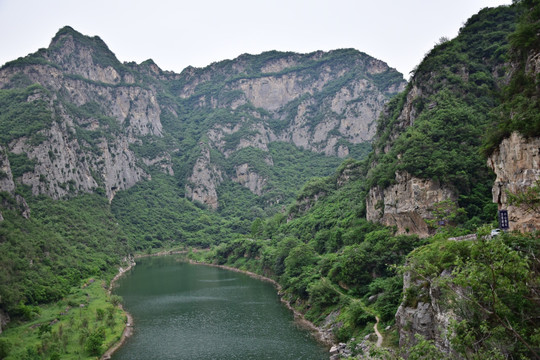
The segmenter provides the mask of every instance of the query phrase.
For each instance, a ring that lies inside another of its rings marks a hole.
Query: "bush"
[[[102,328],[97,329],[97,330],[90,334],[86,341],[85,346],[85,350],[91,355],[98,356],[101,354],[102,348],[101,348],[103,343],[105,339],[105,330]]]
[[[308,287],[308,292],[310,301],[313,305],[318,307],[323,308],[339,303],[339,295],[331,285],[328,280],[324,279],[319,279],[317,282],[311,283]]]
[[[0,359],[3,359],[7,357],[8,356],[11,349],[12,344],[9,341],[9,340],[2,338],[0,338]]]

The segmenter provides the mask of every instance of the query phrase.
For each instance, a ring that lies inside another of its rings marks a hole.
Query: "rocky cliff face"
[[[510,230],[528,231],[532,231],[540,229],[540,214],[528,210],[524,207],[510,205],[508,201],[508,193],[517,194],[525,192],[531,187],[540,179],[540,138],[533,138],[527,139],[515,132],[508,138],[503,140],[499,147],[488,159],[488,166],[493,169],[497,176],[493,186],[493,202],[498,204],[499,210],[503,209],[508,210]]]
[[[256,56],[244,55],[235,60],[215,64],[205,69],[186,69],[180,77],[177,93],[185,101],[195,105],[197,110],[220,118],[206,131],[207,145],[221,152],[226,159],[243,149],[254,148],[267,152],[270,142],[288,142],[300,148],[331,156],[346,157],[355,145],[371,141],[375,133],[375,121],[389,97],[404,89],[404,80],[384,63],[353,50],[339,50],[330,53],[318,52],[306,55],[272,52]],[[230,174],[223,172],[223,176],[241,184],[257,195],[264,193],[264,183],[269,179],[264,179],[251,169],[248,174],[243,174],[244,169],[253,168],[255,164],[245,163],[236,163],[231,166],[236,170]],[[193,177],[189,180],[200,189],[207,187],[201,177]],[[211,181],[210,187],[200,194],[214,194],[215,190]],[[269,153],[264,159],[270,166],[273,161]],[[209,91],[202,91],[211,83],[215,87]],[[214,202],[209,198],[202,202]],[[188,191],[188,198],[194,192]]]
[[[431,232],[423,219],[432,219],[431,213],[435,202],[450,201],[465,210],[468,219],[476,218],[488,222],[493,217],[483,210],[490,196],[487,190],[491,185],[492,178],[479,151],[484,130],[493,121],[486,115],[501,101],[495,95],[508,79],[504,71],[504,59],[492,52],[495,43],[502,47],[508,45],[507,37],[514,27],[515,14],[513,8],[486,9],[469,19],[456,38],[436,45],[416,68],[413,76],[405,91],[394,98],[383,111],[378,123],[368,181],[371,187],[366,202],[366,216],[370,220],[397,227],[399,233],[415,233],[425,237]],[[496,22],[499,28],[492,27]]]
[[[445,353],[452,353],[453,356],[457,356],[451,349],[449,329],[452,321],[456,320],[456,316],[454,312],[448,305],[440,289],[425,279],[413,279],[410,272],[404,273],[404,283],[403,288],[406,295],[404,300],[397,310],[395,317],[399,335],[399,344],[400,348],[405,349],[409,348],[418,342],[415,336],[416,334],[420,335],[425,339],[432,340],[436,347]],[[439,276],[442,278],[451,276],[450,271],[445,271]],[[415,291],[410,291],[413,286]]]
[[[40,128],[25,134],[17,134],[4,143],[4,163],[9,164],[9,156],[27,157],[27,165],[19,171],[6,171],[0,182],[0,187],[12,192],[16,183],[30,186],[33,194],[46,194],[56,199],[84,192],[103,191],[111,201],[117,191],[129,188],[139,181],[150,178],[151,169],[156,169],[171,175],[176,174],[173,164],[178,155],[193,166],[189,172],[181,171],[187,198],[218,208],[217,186],[228,179],[239,183],[257,195],[263,195],[270,178],[261,176],[253,159],[239,160],[233,155],[250,148],[262,150],[264,166],[272,167],[274,162],[269,152],[269,145],[274,142],[288,142],[300,148],[335,157],[345,157],[358,146],[371,140],[375,132],[375,121],[389,97],[403,89],[405,84],[401,75],[380,61],[354,50],[342,50],[304,54],[270,52],[259,55],[242,55],[236,59],[215,63],[203,69],[188,68],[180,74],[162,71],[151,59],[139,65],[132,63],[120,63],[100,38],[83,36],[67,26],[59,31],[48,48],[7,64],[0,71],[0,90],[10,91],[27,89],[30,84],[40,84],[33,93],[19,101],[29,103],[37,101],[47,109]],[[226,159],[219,164],[208,155],[215,149]],[[197,154],[192,144],[199,144]],[[166,146],[160,139],[167,137]]]
[[[13,176],[10,165],[9,159],[5,150],[1,145],[0,147],[0,191],[2,192],[13,193],[15,189],[15,185],[13,180]]]
[[[455,201],[456,197],[453,191],[441,185],[438,181],[416,178],[405,172],[396,172],[395,179],[396,183],[386,188],[376,187],[370,189],[366,202],[366,216],[367,220],[381,223],[388,226],[396,226],[399,234],[415,233],[422,237],[428,237],[432,232],[425,220],[434,218],[432,212],[435,204],[450,199]]]
[[[257,195],[262,195],[264,187],[267,183],[267,179],[261,176],[254,171],[249,168],[249,164],[245,163],[235,167],[236,176],[231,179],[236,182],[249,189],[253,193]]]
[[[39,141],[36,145],[35,134],[15,138],[6,145],[8,153],[26,156],[33,165],[33,169],[27,169],[16,181],[31,187],[33,195],[46,194],[54,198],[59,198],[83,192],[104,191],[111,201],[117,191],[131,187],[137,182],[150,176],[141,167],[130,145],[140,143],[143,136],[162,136],[162,126],[160,120],[160,108],[155,91],[135,84],[134,75],[125,70],[99,38],[87,38],[68,28],[64,28],[56,36],[47,50],[38,52],[25,61],[21,60],[5,66],[0,72],[0,89],[8,90],[15,87],[17,79],[23,79],[24,83],[41,85],[45,90],[27,97],[26,102],[45,100],[52,120],[48,126],[38,131]]]
[[[204,144],[200,144],[202,149],[202,156],[199,157],[194,165],[193,172],[186,187],[186,196],[193,200],[198,201],[206,205],[215,210],[218,206],[218,198],[216,189],[223,180],[221,171],[211,162],[210,153],[210,149]]]

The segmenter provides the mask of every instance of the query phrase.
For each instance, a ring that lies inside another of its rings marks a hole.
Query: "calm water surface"
[[[154,359],[258,359],[303,359],[316,360],[329,358],[327,350],[317,343],[307,330],[301,328],[295,323],[291,312],[281,304],[274,288],[271,284],[256,280],[245,275],[217,268],[188,264],[172,256],[137,259],[137,264],[131,272],[119,280],[115,293],[123,297],[126,310],[134,317],[134,333],[114,355],[113,360]]]

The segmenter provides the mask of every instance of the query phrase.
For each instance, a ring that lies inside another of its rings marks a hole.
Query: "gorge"
[[[98,357],[117,336],[122,314],[113,307],[121,300],[98,292],[134,255],[183,250],[191,260],[249,270],[280,282],[282,299],[342,344],[331,359],[349,356],[360,359],[428,358],[482,359],[487,352],[495,358],[534,358],[538,355],[539,227],[539,153],[538,19],[540,6],[533,0],[522,0],[510,6],[484,9],[466,21],[455,39],[443,39],[425,57],[408,80],[385,63],[352,48],[305,54],[272,51],[216,62],[204,68],[188,67],[179,74],[162,70],[152,61],[121,63],[101,38],[85,36],[68,26],[60,29],[47,48],[5,64],[0,70],[0,298],[0,349],[5,359]],[[498,210],[508,210],[511,230],[491,238],[491,229],[498,226]],[[47,309],[55,303],[63,309],[79,307],[79,316],[50,314]],[[385,341],[379,349],[372,331],[376,318]],[[454,240],[476,233],[476,240]]]

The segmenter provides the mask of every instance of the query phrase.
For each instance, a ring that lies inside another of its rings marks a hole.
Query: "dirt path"
[[[380,333],[378,329],[378,325],[380,320],[378,316],[376,316],[376,322],[374,326],[374,330],[376,334],[378,339],[376,345],[379,349],[382,346],[383,338],[382,334]]]
[[[378,329],[378,325],[380,321],[380,318],[376,315],[374,311],[372,310],[362,302],[362,301],[344,293],[338,288],[328,280],[324,278],[328,282],[330,286],[332,286],[337,293],[342,296],[350,299],[351,301],[359,303],[364,311],[371,315],[375,317],[376,321],[373,328],[377,336],[377,340],[376,345],[377,347],[381,347],[384,339],[382,335],[379,331]]]

